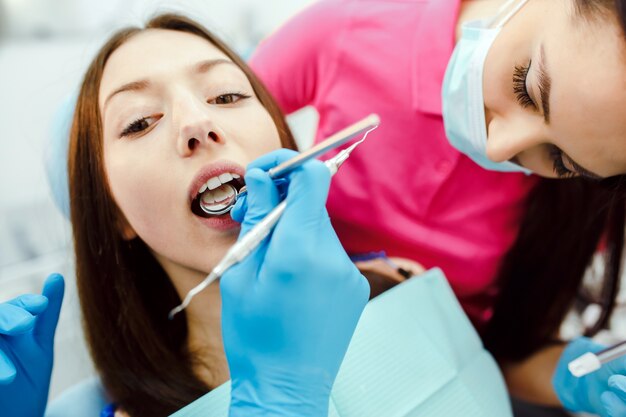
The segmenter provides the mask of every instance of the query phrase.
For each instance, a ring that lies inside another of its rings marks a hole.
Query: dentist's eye
[[[571,170],[566,167],[563,160],[563,151],[555,146],[550,146],[550,156],[553,162],[553,170],[559,178],[570,178],[575,177],[579,174]]]
[[[210,105],[211,104],[216,104],[220,105],[231,104],[235,103],[242,99],[250,98],[250,96],[242,93],[230,93],[226,94],[220,95],[213,99],[208,101]]]
[[[149,122],[155,118],[153,117],[142,117],[137,119],[131,123],[120,133],[120,137],[130,136],[141,132],[149,128],[151,125]]]
[[[523,66],[516,65],[514,70],[513,77],[513,90],[516,96],[517,100],[523,108],[531,107],[537,110],[537,107],[531,98],[528,92],[527,87],[527,78],[530,67],[532,61],[529,61],[527,65]]]

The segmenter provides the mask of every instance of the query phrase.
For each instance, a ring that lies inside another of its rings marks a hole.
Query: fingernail
[[[621,375],[614,375],[609,378],[608,383],[609,387],[616,389],[621,390],[626,392],[626,377]]]

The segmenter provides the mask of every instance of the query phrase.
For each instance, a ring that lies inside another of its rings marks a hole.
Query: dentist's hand
[[[0,414],[15,417],[43,417],[46,406],[52,368],[54,335],[62,302],[64,290],[63,276],[53,273],[46,280],[43,290],[43,295],[23,295],[0,305]]]
[[[315,417],[328,415],[330,391],[361,313],[368,299],[369,289],[367,282],[350,260],[337,239],[325,208],[330,179],[329,170],[320,161],[310,161],[288,175],[287,208],[270,237],[245,260],[228,271],[221,279],[223,341],[232,380],[230,417],[281,416]],[[248,195],[238,203],[232,217],[242,222],[242,236],[279,203],[279,194],[273,182],[264,171],[295,155],[294,151],[280,150],[259,159],[249,166],[246,176]]]
[[[610,377],[608,383],[610,391],[604,392],[601,397],[601,399],[605,409],[606,415],[612,417],[626,417],[626,376],[620,375],[615,375]]]
[[[552,382],[558,397],[566,409],[576,412],[586,412],[596,414],[605,417],[626,417],[626,376],[626,358],[622,357],[604,365],[601,369],[580,378],[574,377],[567,368],[569,362],[588,352],[596,352],[603,350],[605,346],[598,344],[587,338],[578,338],[570,343],[566,348],[560,358]]]

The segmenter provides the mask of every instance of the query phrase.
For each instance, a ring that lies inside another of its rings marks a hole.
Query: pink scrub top
[[[428,268],[438,266],[443,270],[465,310],[479,330],[489,318],[497,292],[496,275],[502,258],[516,238],[526,196],[537,179],[523,175],[485,171],[453,148],[446,139],[442,116],[441,90],[445,69],[454,47],[456,22],[461,0],[322,0],[306,9],[261,43],[251,60],[252,67],[275,96],[283,111],[288,114],[307,105],[313,105],[321,115],[316,142],[372,113],[380,114],[381,124],[353,154],[333,179],[327,207],[341,242],[349,253],[385,250],[388,255],[413,259]]]

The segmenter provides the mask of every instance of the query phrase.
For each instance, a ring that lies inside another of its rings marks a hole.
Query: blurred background
[[[244,57],[248,57],[260,41],[282,23],[315,0],[272,0],[264,2],[252,0],[181,0],[177,1],[111,0],[107,2],[90,0],[0,0],[0,302],[20,294],[40,292],[43,280],[51,272],[61,272],[66,276],[67,289],[56,340],[56,353],[50,399],[54,399],[64,389],[94,373],[83,340],[73,274],[73,259],[70,225],[53,201],[45,166],[48,159],[59,161],[63,156],[63,146],[51,146],[52,139],[63,139],[64,126],[68,121],[72,93],[77,89],[87,64],[106,38],[116,29],[130,24],[139,25],[156,12],[165,11],[183,12],[204,24],[218,34]],[[317,124],[317,116],[314,110],[306,108],[288,117],[301,148],[310,146]],[[598,306],[593,304],[572,312],[563,327],[563,335],[569,338],[581,333],[583,323],[592,323],[598,316]],[[611,331],[604,332],[599,338],[608,343],[626,337],[626,293],[622,291]],[[588,282],[592,285],[603,271],[597,266],[589,270]]]
[[[67,288],[56,340],[55,364],[50,399],[54,399],[64,389],[92,374],[93,370],[82,337],[78,304],[74,282],[71,231],[68,222],[53,201],[45,168],[47,158],[63,158],[63,147],[51,146],[51,140],[62,135],[70,113],[71,94],[77,89],[87,65],[104,40],[120,27],[141,24],[156,12],[177,11],[193,17],[217,33],[243,56],[248,57],[260,40],[295,13],[314,0],[274,0],[262,2],[252,0],[172,1],[122,0],[101,1],[89,0],[0,0],[0,302],[24,293],[38,293],[46,276],[55,270],[66,276]],[[315,112],[310,108],[290,116],[290,123],[303,147],[312,141],[317,121]]]

